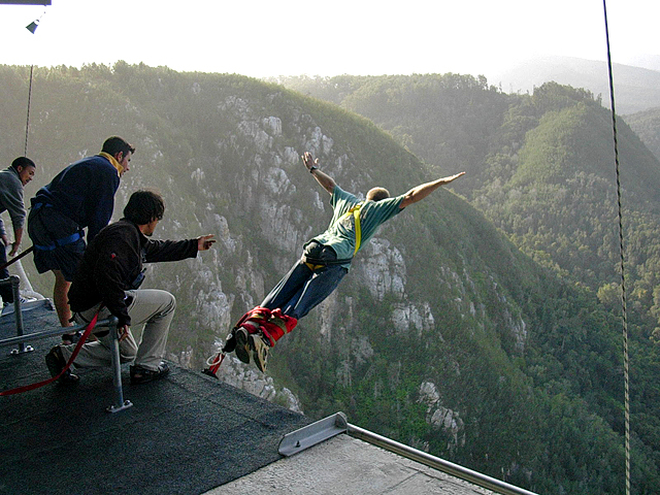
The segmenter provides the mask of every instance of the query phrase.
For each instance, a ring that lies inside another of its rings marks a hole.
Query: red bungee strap
[[[82,346],[85,342],[96,324],[98,317],[98,313],[96,313],[85,329],[73,352],[66,365],[58,375],[49,379],[29,385],[12,389],[6,391],[0,392],[0,396],[8,396],[36,389],[51,383],[59,379],[71,366],[78,354]]]
[[[287,333],[290,333],[297,324],[297,318],[282,314],[281,309],[277,308],[272,311],[269,320],[261,324],[261,329],[264,335],[268,340],[272,348],[277,341]]]

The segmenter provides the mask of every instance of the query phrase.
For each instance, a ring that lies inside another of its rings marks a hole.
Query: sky
[[[426,73],[497,74],[525,60],[546,55],[560,55],[595,60],[607,60],[603,7],[603,0],[389,0],[336,0],[330,1],[274,0],[52,0],[51,6],[0,5],[0,64],[46,66],[65,65],[78,67],[92,63],[112,65],[120,59],[131,64],[145,63],[150,66],[167,66],[178,71],[235,73],[256,77],[288,75],[370,75]],[[607,0],[613,62],[644,66],[638,61],[650,55],[660,61],[660,43],[657,33],[660,5],[659,0]],[[30,33],[25,27],[37,18],[41,18],[35,34]]]

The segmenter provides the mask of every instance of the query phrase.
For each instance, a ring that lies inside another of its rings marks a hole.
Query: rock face
[[[217,375],[218,379],[228,384],[246,391],[257,396],[284,406],[293,411],[303,413],[302,407],[298,399],[290,390],[285,387],[278,387],[274,382],[273,378],[260,372],[253,366],[247,365],[241,362],[231,354],[223,362],[218,371]]]
[[[454,411],[442,405],[440,395],[435,384],[431,382],[424,382],[420,385],[419,394],[419,401],[427,406],[426,420],[433,428],[447,432],[450,435],[451,441],[448,446],[448,450],[455,450],[456,446],[465,446],[465,425],[458,411]]]

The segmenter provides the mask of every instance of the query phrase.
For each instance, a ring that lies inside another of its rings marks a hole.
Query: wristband
[[[318,169],[319,168],[315,166],[311,166],[313,167],[310,167],[309,172],[312,173],[313,171]]]

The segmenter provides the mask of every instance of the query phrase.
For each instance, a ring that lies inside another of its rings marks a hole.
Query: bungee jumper
[[[282,337],[293,330],[300,319],[329,296],[348,272],[354,257],[361,247],[371,239],[381,225],[407,207],[423,199],[440,187],[450,183],[462,176],[465,172],[442,178],[416,186],[403,195],[392,197],[387,189],[376,187],[367,192],[365,202],[360,202],[356,196],[341,189],[330,176],[319,169],[319,160],[314,158],[310,152],[305,152],[301,157],[304,165],[323,189],[331,195],[330,203],[333,208],[333,216],[326,231],[308,241],[303,247],[302,256],[259,305],[247,312],[232,329],[221,352],[209,363],[205,373],[214,376],[226,353],[234,352],[241,362],[249,363],[251,357],[258,369],[265,372],[269,349]]]

